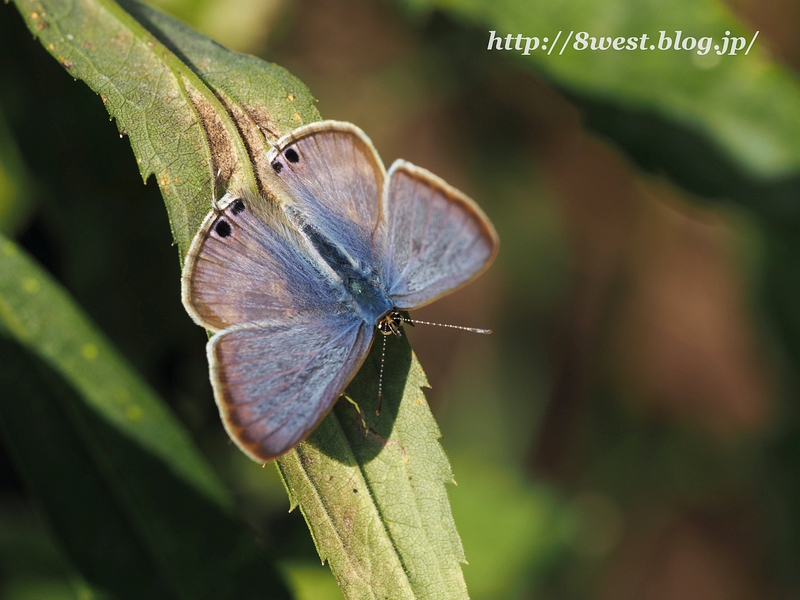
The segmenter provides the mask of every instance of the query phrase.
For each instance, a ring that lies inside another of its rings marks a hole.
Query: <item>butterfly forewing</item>
[[[286,237],[280,235],[280,230],[271,228],[252,210],[254,199],[246,194],[231,194],[220,201],[220,210],[209,214],[190,249],[182,280],[184,305],[199,324],[216,331],[233,325],[272,318],[282,313],[307,310],[325,306],[336,307],[338,298],[332,287]]]
[[[385,169],[371,142],[359,129],[348,123],[325,121],[303,127],[282,138],[269,153],[269,158],[275,172],[290,190],[304,218],[315,228],[345,251],[351,258],[364,264],[374,264],[384,244],[384,221],[381,214],[380,195],[384,186]]]
[[[412,309],[425,305],[472,280],[488,267],[497,252],[498,245],[497,236],[490,222],[474,202],[429,172],[404,161],[395,161],[389,172],[384,197],[388,226],[384,273],[390,295],[399,309]]]
[[[318,312],[314,320],[303,323],[263,322],[232,328],[215,335],[209,343],[208,351],[213,388],[223,421],[230,435],[243,450],[256,460],[269,460],[282,454],[304,439],[326,414],[364,361],[374,335],[374,328],[346,313],[334,315]]]

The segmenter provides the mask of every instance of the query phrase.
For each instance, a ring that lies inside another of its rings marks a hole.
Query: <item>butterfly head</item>
[[[378,330],[385,336],[392,334],[398,337],[402,337],[402,332],[401,325],[404,320],[402,313],[392,310],[386,314],[378,321],[377,326]]]

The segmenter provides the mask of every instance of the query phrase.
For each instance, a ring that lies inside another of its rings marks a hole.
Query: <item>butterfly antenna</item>
[[[378,402],[376,410],[376,415],[379,416],[381,411],[382,401],[382,390],[384,370],[387,338],[389,336],[383,336],[383,341],[380,367],[378,387]]]
[[[490,334],[493,332],[489,329],[475,328],[448,324],[437,323],[414,319],[410,319],[405,317],[401,317],[402,321],[414,325],[418,324],[438,326],[482,334]]]

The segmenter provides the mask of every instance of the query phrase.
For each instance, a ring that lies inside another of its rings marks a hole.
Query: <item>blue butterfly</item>
[[[498,236],[488,219],[473,201],[424,169],[398,159],[387,172],[371,142],[361,130],[349,123],[326,121],[306,125],[281,138],[268,154],[279,192],[267,199],[249,190],[229,191],[207,216],[190,246],[182,276],[182,300],[189,314],[197,324],[215,332],[207,347],[211,382],[225,429],[241,449],[258,462],[274,459],[303,441],[326,415],[364,362],[377,331],[397,333],[401,318],[397,312],[419,308],[471,281],[490,265],[498,249]]]

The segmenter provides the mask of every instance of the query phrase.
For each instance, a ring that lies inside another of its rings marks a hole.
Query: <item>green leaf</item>
[[[266,163],[267,141],[319,117],[309,93],[301,83],[280,67],[229,51],[153,9],[134,2],[125,3],[141,19],[141,23],[110,0],[99,0],[30,2],[17,0],[16,4],[31,31],[70,74],[85,81],[99,95],[121,132],[129,136],[143,180],[154,174],[165,199],[173,234],[183,257],[201,221],[210,208],[216,181],[266,190],[260,174],[271,169]]]
[[[684,38],[710,36],[718,46],[726,34],[745,37],[749,45],[754,33],[738,23],[724,4],[717,0],[680,0],[670,3],[629,0],[531,0],[406,0],[402,3],[423,9],[441,8],[463,20],[481,25],[484,30],[483,51],[507,56],[530,68],[546,72],[555,82],[578,95],[611,101],[634,110],[651,112],[693,129],[699,129],[720,148],[755,175],[775,177],[800,171],[800,87],[794,75],[771,59],[762,38],[757,38],[749,54],[717,55],[713,47],[703,56],[694,51],[650,50],[649,45],[658,46],[662,31],[673,39],[679,30]],[[646,50],[577,50],[572,47],[577,33],[584,31],[595,37],[640,37],[647,33]],[[503,38],[512,34],[511,50],[487,50],[490,29]],[[514,50],[517,35],[539,38],[541,47],[523,56],[525,39],[520,50]],[[561,33],[555,48],[545,50],[545,36],[551,43]],[[561,48],[571,31],[573,39],[561,55]]]
[[[65,292],[12,242],[0,236],[0,365],[0,386],[5,391],[0,402],[0,422],[4,439],[29,486],[33,489],[63,547],[90,583],[121,598],[244,598],[289,597],[281,580],[247,530],[229,516],[230,498],[185,432],[163,403],[136,375],[72,302]]]
[[[155,175],[166,203],[174,236],[183,256],[210,206],[216,184],[250,187],[269,197],[273,192],[270,166],[265,161],[269,141],[305,123],[319,118],[311,96],[302,84],[280,67],[229,51],[156,11],[131,1],[124,4],[128,12],[106,0],[17,2],[30,29],[69,72],[100,93],[108,110],[131,141],[143,177]],[[373,418],[380,358],[374,351],[349,390],[355,400],[374,409],[365,413],[369,429],[365,430],[353,404],[340,403],[307,442],[277,461],[293,503],[304,513],[323,560],[330,560],[332,570],[347,598],[463,598],[467,595],[459,563],[465,561],[443,484],[453,478],[438,439],[439,433],[423,397],[424,377],[406,342],[389,346],[383,414]]]
[[[346,598],[466,598],[467,592],[459,562],[465,562],[462,546],[455,528],[443,482],[453,481],[451,469],[439,441],[440,433],[421,390],[428,383],[406,340],[389,339],[384,363],[392,367],[385,372],[383,404],[380,416],[375,416],[378,391],[376,376],[382,363],[381,340],[377,341],[364,366],[348,389],[348,396],[359,405],[341,399],[334,411],[299,449],[277,461],[294,506],[299,505],[311,527],[320,556],[329,562]]]
[[[115,428],[168,465],[173,472],[210,499],[224,507],[233,505],[229,495],[193,444],[186,431],[160,399],[138,377],[59,286],[43,271],[12,241],[0,235],[0,324],[14,338],[60,374],[74,388],[81,391],[85,402]]]

